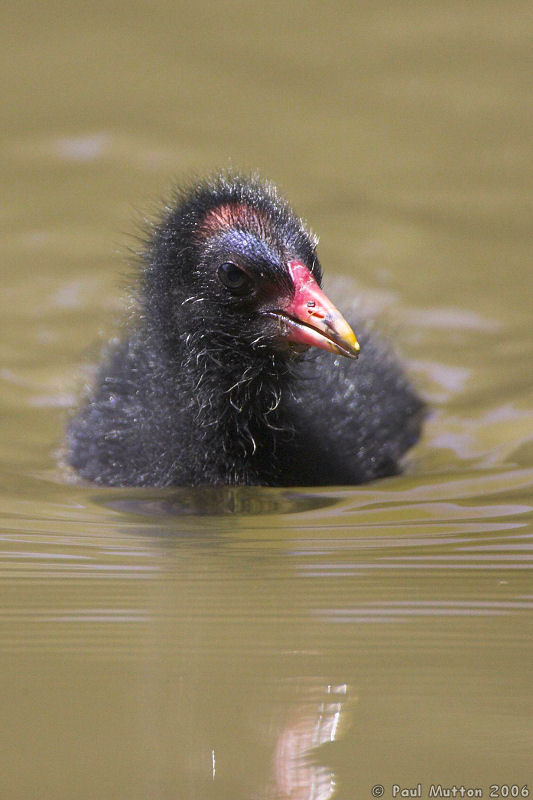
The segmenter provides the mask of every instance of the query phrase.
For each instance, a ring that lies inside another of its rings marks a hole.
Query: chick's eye
[[[218,277],[222,284],[235,295],[244,295],[250,293],[253,287],[252,280],[249,275],[235,264],[231,262],[225,262],[218,267]]]

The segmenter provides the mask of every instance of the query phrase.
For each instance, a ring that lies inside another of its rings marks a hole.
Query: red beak
[[[310,271],[301,261],[294,260],[287,263],[294,287],[294,294],[289,304],[279,309],[269,310],[265,313],[278,319],[280,327],[280,336],[283,340],[307,347],[314,346],[351,358],[358,358],[360,348],[353,331],[339,311],[322,291]]]

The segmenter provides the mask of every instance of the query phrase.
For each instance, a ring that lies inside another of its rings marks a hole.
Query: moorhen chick
[[[272,486],[354,484],[398,472],[401,455],[417,441],[425,408],[387,347],[358,320],[359,345],[350,326],[321,289],[322,273],[316,251],[316,241],[272,185],[253,178],[220,174],[176,195],[152,230],[144,250],[138,297],[138,317],[128,336],[110,352],[99,370],[90,397],[67,428],[67,461],[84,478],[99,484],[121,486],[268,485]]]

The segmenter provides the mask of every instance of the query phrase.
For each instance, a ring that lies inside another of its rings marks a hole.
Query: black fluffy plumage
[[[291,259],[303,263],[320,285],[321,273],[313,239],[273,186],[255,179],[219,175],[175,196],[155,227],[145,248],[138,292],[138,318],[128,337],[115,348],[101,366],[87,402],[69,424],[67,435],[67,460],[83,478],[104,485],[155,486],[216,484],[273,486],[355,484],[397,472],[402,454],[418,440],[424,408],[389,349],[358,320],[351,320],[362,349],[357,362],[313,347],[302,355],[279,340],[280,324],[261,312],[267,303],[262,291],[289,297],[293,289],[287,264]],[[220,281],[220,268],[237,263],[255,280],[252,294],[238,294]]]

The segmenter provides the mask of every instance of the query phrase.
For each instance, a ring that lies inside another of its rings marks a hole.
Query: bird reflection
[[[154,516],[168,518],[178,516],[249,515],[254,516],[269,514],[290,514],[324,508],[336,504],[338,500],[336,494],[317,491],[307,491],[257,487],[202,486],[191,488],[178,488],[161,492],[141,490],[122,490],[120,494],[110,493],[95,495],[94,502],[119,511],[145,516]]]
[[[281,732],[277,742],[274,759],[275,791],[269,795],[269,800],[328,800],[333,797],[336,789],[336,779],[333,770],[322,763],[317,748],[327,743],[336,741],[341,729],[341,722],[346,715],[347,684],[340,685],[328,685],[326,696],[316,707],[307,703],[300,706],[289,722]]]

